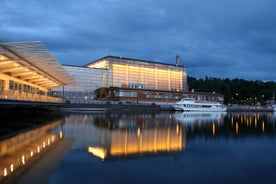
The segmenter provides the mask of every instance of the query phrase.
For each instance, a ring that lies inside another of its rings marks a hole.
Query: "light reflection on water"
[[[71,114],[66,116],[62,124],[50,132],[61,138],[74,138],[74,143],[70,151],[55,174],[51,178],[50,183],[154,183],[204,183],[243,183],[268,183],[276,179],[273,173],[276,168],[276,162],[274,158],[276,154],[276,124],[276,113],[196,113],[178,112],[172,113],[165,112],[156,114],[137,114],[133,113],[125,114],[118,113],[110,114]],[[9,170],[13,169],[14,165],[9,167]],[[5,169],[0,172],[5,175]],[[25,161],[25,156],[20,162]]]
[[[67,117],[62,128],[64,137],[75,137],[75,143],[59,170],[51,179],[51,183],[74,182],[88,183],[92,180],[96,183],[180,183],[201,183],[205,182],[222,183],[239,183],[243,182],[256,183],[273,181],[276,177],[272,174],[276,167],[276,161],[274,157],[276,153],[275,126],[276,115],[271,113],[188,113],[177,112],[173,113],[147,114],[103,114],[99,115],[89,114],[74,114]]]

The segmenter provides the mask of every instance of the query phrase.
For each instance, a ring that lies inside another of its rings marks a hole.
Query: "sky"
[[[237,78],[248,80],[276,81],[276,0],[77,0],[1,0],[0,19],[0,40],[13,42],[32,41],[42,41],[46,47],[59,62],[63,64],[81,66],[108,55],[174,64],[176,55],[180,55],[180,64],[186,67],[189,76],[199,78],[211,77],[232,79]]]

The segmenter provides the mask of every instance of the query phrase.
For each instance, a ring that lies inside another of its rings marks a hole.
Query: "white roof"
[[[45,47],[43,43],[39,41],[35,41],[33,42],[10,42],[0,43],[0,46],[2,46],[2,51],[0,47],[0,54],[6,56],[10,61],[18,64],[21,68],[25,68],[21,72],[28,70],[38,74],[38,75],[42,76],[46,79],[53,82],[49,87],[55,87],[68,84],[74,83],[74,79],[70,76],[58,61],[51,54]],[[20,71],[16,72],[19,73]]]

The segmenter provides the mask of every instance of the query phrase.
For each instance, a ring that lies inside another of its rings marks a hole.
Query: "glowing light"
[[[97,147],[88,147],[88,152],[94,155],[95,156],[100,158],[103,159],[106,157],[106,151],[107,153],[106,149]]]
[[[177,124],[176,127],[176,133],[179,134],[179,124]]]
[[[11,172],[15,171],[14,170],[14,165],[12,164],[11,163],[10,168]]]
[[[44,149],[46,145],[45,144],[45,140],[43,143],[43,147]]]
[[[60,131],[60,138],[62,139],[63,138],[63,134],[61,130]]]
[[[55,137],[53,135],[52,138],[52,142],[54,142]]]
[[[215,135],[215,124],[213,122],[212,127],[212,135]]]
[[[25,165],[25,158],[23,154],[22,157],[22,164]]]
[[[141,132],[140,127],[138,127],[137,132],[137,136],[140,137]]]
[[[48,145],[50,145],[50,139],[48,139]]]
[[[8,175],[7,170],[7,168],[5,168],[4,171],[4,176],[7,176]]]
[[[264,134],[265,124],[264,126],[264,121],[262,121],[262,131]]]
[[[94,63],[91,65],[87,67],[91,68],[97,68],[106,69],[108,65],[107,66],[107,61],[103,60],[105,61],[96,62],[98,63]]]
[[[114,85],[118,85],[120,86],[123,84],[136,83],[137,79],[141,79],[140,80],[139,82],[147,85],[147,88],[160,89],[165,89],[169,90],[173,89],[182,90],[183,77],[182,79],[183,72],[181,71],[174,71],[160,68],[156,67],[155,68],[151,68],[144,66],[134,66],[118,64],[112,64],[113,73],[115,81],[116,81]]]
[[[238,128],[239,130],[238,123],[237,121],[236,124],[236,135],[238,135],[238,130],[239,132]]]
[[[40,151],[40,147],[38,145],[37,149],[37,153],[41,152]]]
[[[31,151],[30,154],[31,158],[33,155],[33,151]]]

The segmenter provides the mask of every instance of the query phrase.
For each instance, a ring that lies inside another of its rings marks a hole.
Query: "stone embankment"
[[[273,109],[271,107],[255,106],[228,106],[227,109],[228,112],[273,112]]]

